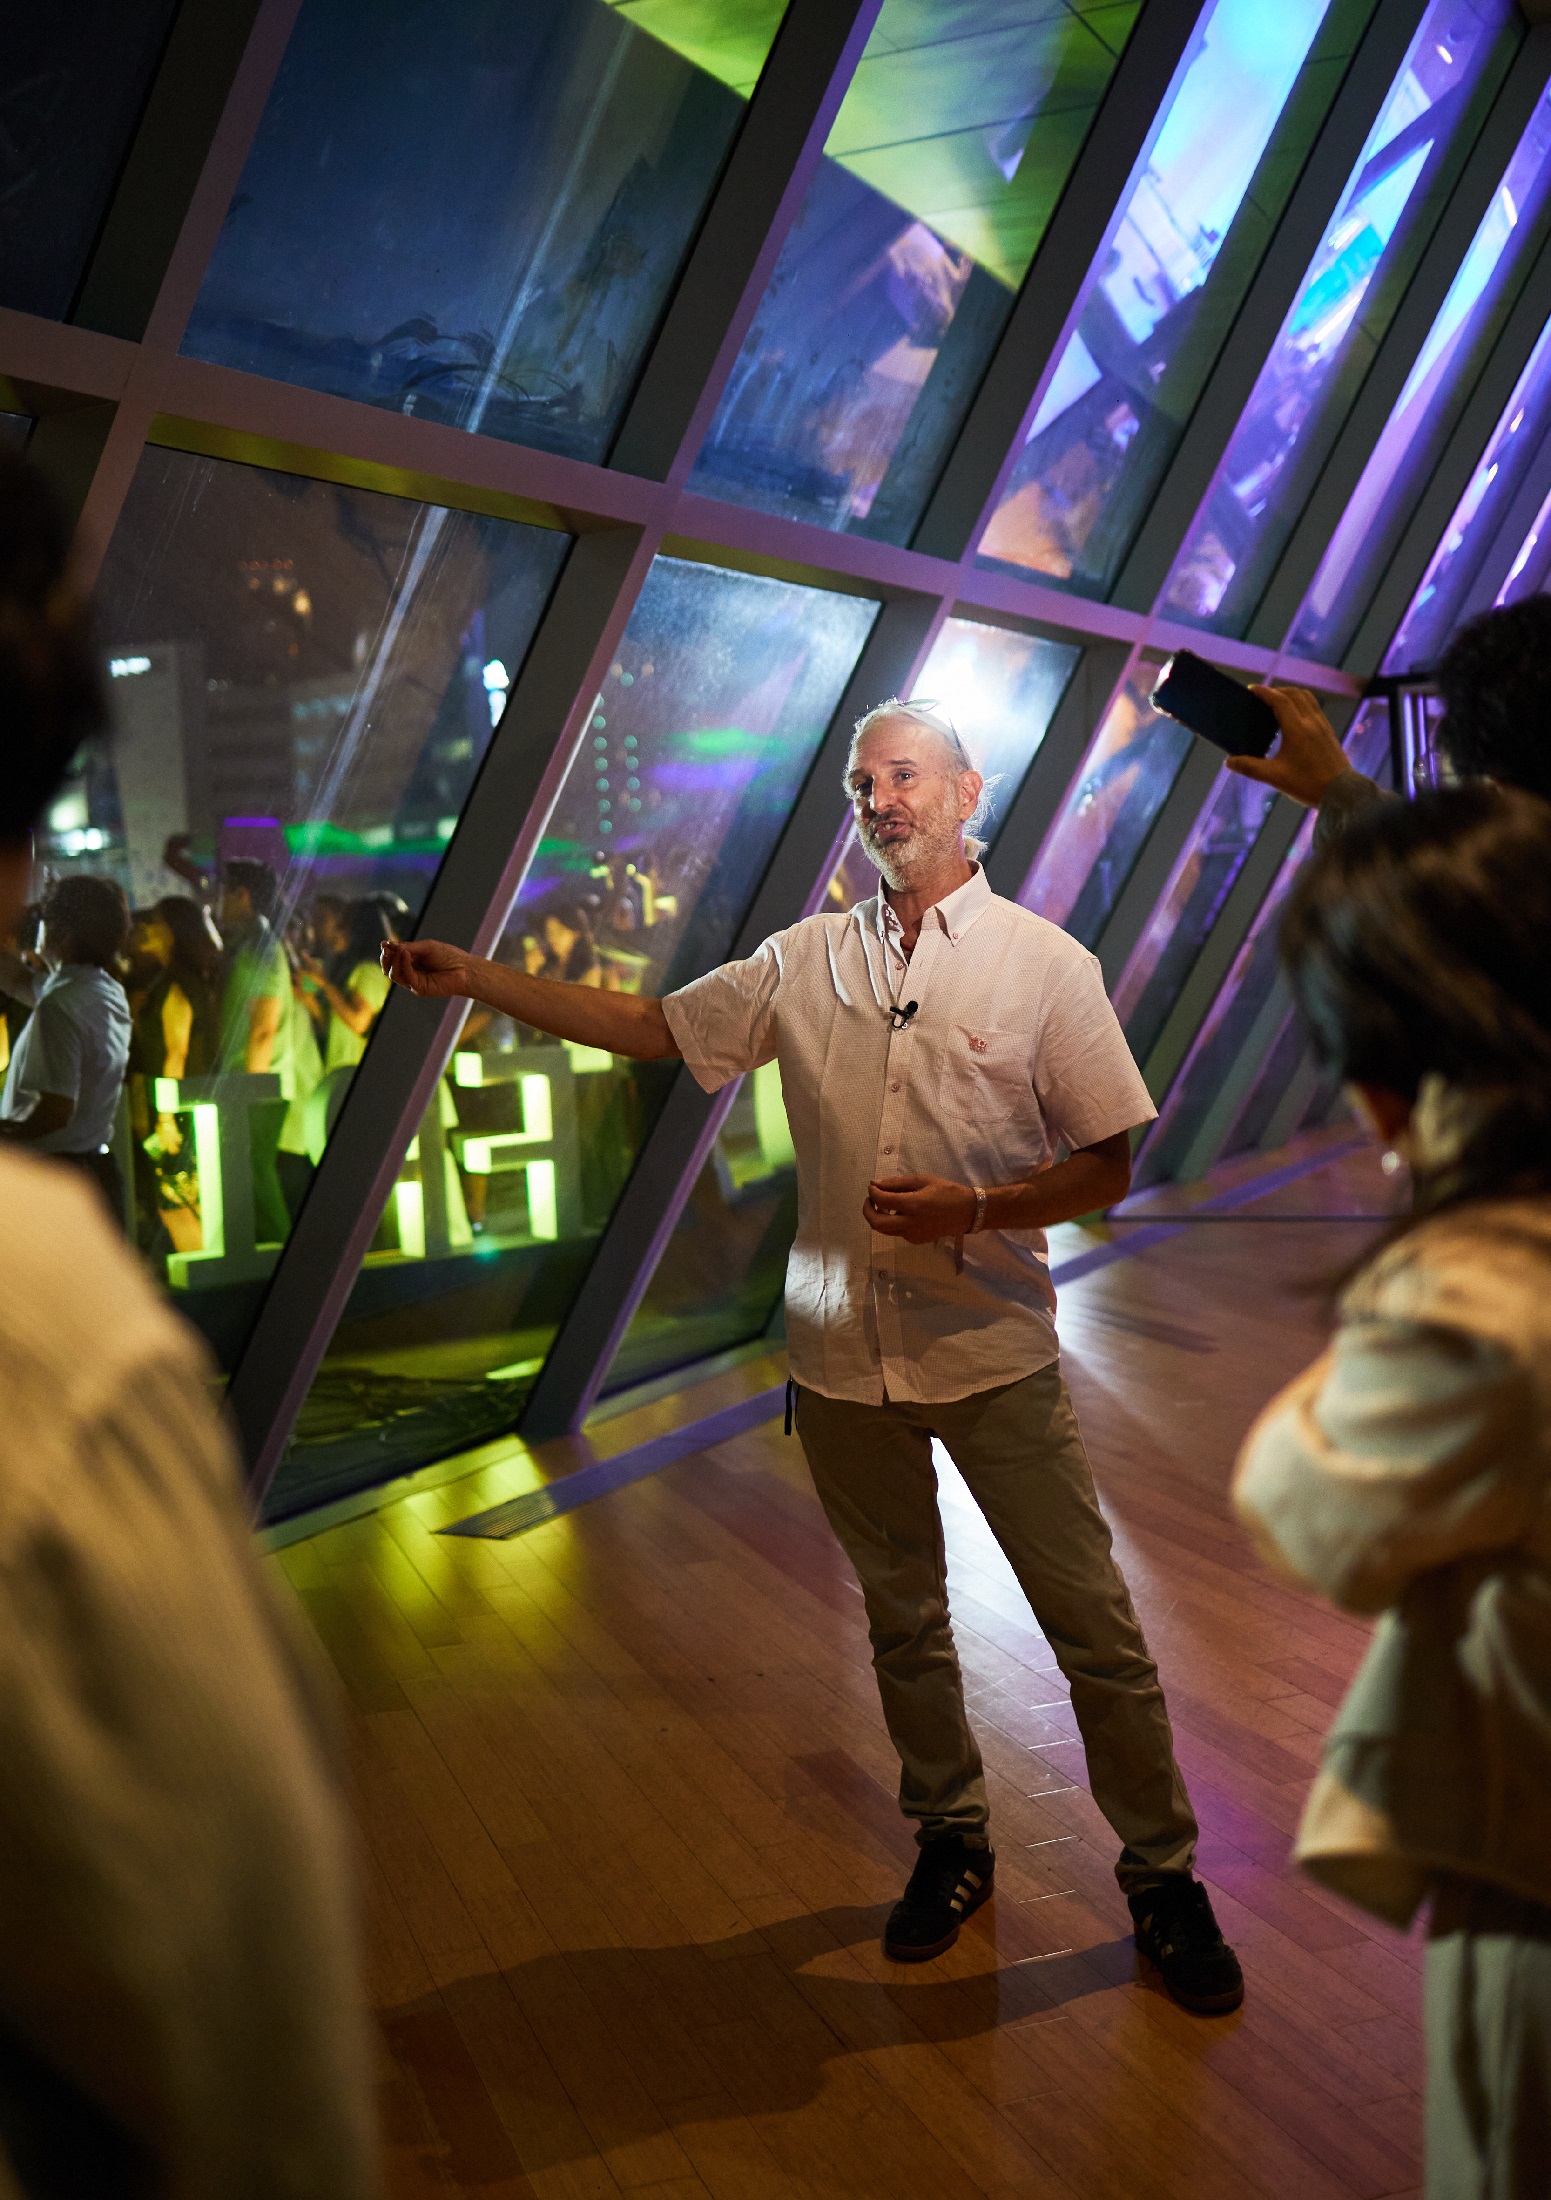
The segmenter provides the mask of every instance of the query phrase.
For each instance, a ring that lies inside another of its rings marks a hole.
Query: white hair
[[[958,771],[978,773],[979,769],[945,708],[937,702],[925,699],[903,700],[893,696],[868,710],[855,723],[846,765],[845,786],[847,797],[851,797],[850,776],[859,743],[876,724],[891,719],[904,719],[934,734],[947,748]],[[973,856],[980,854],[984,843],[975,838],[989,821],[992,791],[1001,783],[999,774],[984,783],[973,815],[965,823],[966,844]]]

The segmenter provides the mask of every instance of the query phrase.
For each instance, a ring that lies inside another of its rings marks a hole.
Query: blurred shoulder
[[[1488,1337],[1551,1376],[1551,1197],[1477,1203],[1452,1210],[1425,1221],[1379,1253],[1343,1294],[1342,1311],[1349,1319],[1386,1318],[1457,1329]]]
[[[125,1371],[152,1358],[182,1369],[195,1381],[203,1381],[208,1362],[194,1335],[160,1299],[137,1257],[113,1227],[91,1186],[60,1165],[0,1147],[0,1400],[15,1410],[32,1397],[57,1414],[77,1410],[112,1388]]]

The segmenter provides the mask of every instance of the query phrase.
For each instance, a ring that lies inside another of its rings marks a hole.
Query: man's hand
[[[862,1213],[876,1234],[900,1238],[915,1245],[962,1237],[972,1231],[976,1209],[975,1195],[969,1187],[938,1177],[916,1175],[872,1181]]]
[[[1307,808],[1317,808],[1333,780],[1353,768],[1315,693],[1305,687],[1255,685],[1249,690],[1270,705],[1281,732],[1275,754],[1264,759],[1251,756],[1229,756],[1226,763],[1227,770],[1269,786]]]
[[[469,992],[474,959],[465,951],[437,940],[381,943],[381,967],[393,983],[418,996],[433,998],[459,998]]]

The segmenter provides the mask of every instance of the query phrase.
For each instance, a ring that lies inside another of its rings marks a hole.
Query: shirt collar
[[[936,923],[952,944],[957,944],[994,897],[981,864],[977,862],[970,878],[926,913],[924,924]],[[880,883],[877,898],[877,926],[880,937],[886,942],[903,930]]]

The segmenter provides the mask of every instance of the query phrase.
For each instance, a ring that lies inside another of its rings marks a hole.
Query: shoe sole
[[[994,1877],[969,1902],[951,1932],[937,1943],[923,1946],[915,1945],[904,1947],[891,1944],[886,1935],[882,1942],[883,1954],[891,1961],[906,1964],[930,1961],[945,1953],[955,1945],[963,1925],[995,1892]]]
[[[1246,1996],[1242,1982],[1237,1988],[1216,1996],[1188,1995],[1171,1987],[1161,1968],[1146,1951],[1138,1950],[1171,2000],[1191,2014],[1216,2015],[1230,2013],[1241,2006]]]

